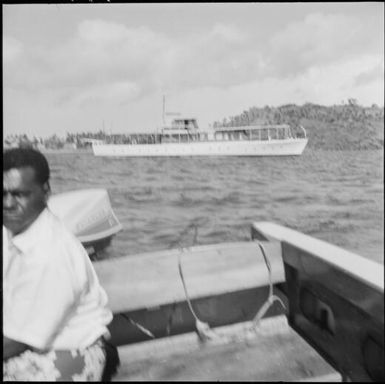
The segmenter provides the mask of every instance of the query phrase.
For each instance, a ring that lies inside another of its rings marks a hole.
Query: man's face
[[[27,229],[35,220],[46,206],[49,191],[49,187],[47,183],[42,186],[36,181],[34,168],[28,166],[20,168],[13,168],[7,171],[3,172],[3,224],[15,235]]]

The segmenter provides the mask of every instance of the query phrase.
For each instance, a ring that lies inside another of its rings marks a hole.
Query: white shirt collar
[[[31,225],[24,231],[12,237],[12,242],[21,252],[26,253],[33,247],[36,246],[36,241],[42,240],[42,231],[44,231],[44,227],[47,220],[48,210],[46,207],[39,215]]]

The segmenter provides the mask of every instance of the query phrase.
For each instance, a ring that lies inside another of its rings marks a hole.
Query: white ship
[[[172,119],[170,124],[164,126],[155,134],[131,134],[127,136],[124,143],[118,143],[96,142],[92,144],[93,153],[97,156],[134,157],[170,157],[193,156],[282,156],[301,155],[308,142],[305,129],[301,126],[294,131],[288,124],[272,125],[255,125],[236,127],[221,127],[208,130],[200,130],[196,118],[185,118],[180,117]]]

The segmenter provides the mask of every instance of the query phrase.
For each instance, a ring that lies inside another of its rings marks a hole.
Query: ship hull
[[[214,141],[200,142],[178,143],[146,144],[101,144],[93,145],[93,152],[95,156],[128,157],[171,157],[194,156],[286,156],[301,155],[307,144],[308,138],[298,138],[296,139],[272,140],[260,141],[256,140],[244,141]]]

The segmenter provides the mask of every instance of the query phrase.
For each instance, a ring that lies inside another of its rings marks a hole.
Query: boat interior
[[[197,246],[173,249],[95,262],[94,266],[101,282],[107,292],[114,315],[110,328],[113,343],[118,346],[121,362],[115,381],[142,380],[171,381],[180,380],[329,381],[384,381],[384,304],[383,265],[291,229],[269,222],[252,223],[250,241]]]

